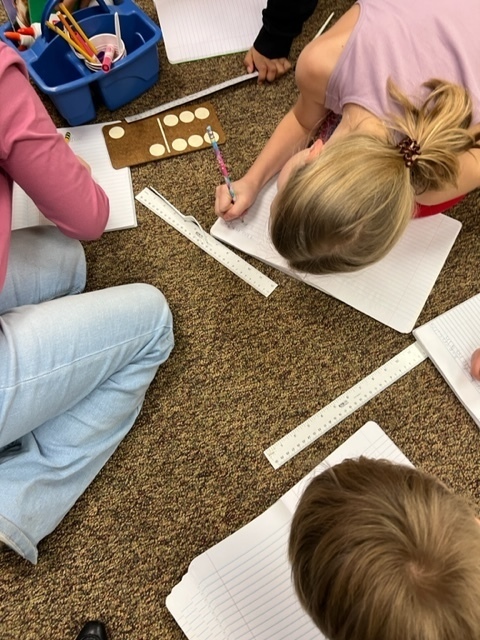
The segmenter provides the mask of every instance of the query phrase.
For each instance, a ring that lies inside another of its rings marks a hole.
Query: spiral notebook
[[[472,353],[480,346],[480,293],[465,301],[414,330],[414,336],[421,344],[439,371],[470,414],[476,424],[480,428],[480,382],[473,379],[470,373],[470,361]]]
[[[368,422],[339,447],[310,473],[285,494],[272,506],[254,520],[192,561],[186,574],[166,599],[166,605],[189,640],[321,640],[323,636],[300,606],[292,586],[287,551],[290,523],[298,501],[308,481],[327,467],[338,463],[347,458],[366,457],[387,459],[397,463],[411,465],[409,461],[376,423]]]
[[[244,217],[228,223],[221,219],[217,219],[210,232],[216,238],[275,267],[293,277],[338,299],[384,324],[402,333],[411,333],[460,230],[461,222],[442,214],[412,220],[403,236],[390,252],[379,262],[357,272],[331,275],[310,275],[294,271],[273,247],[268,230],[270,205],[276,192],[276,178],[273,178],[263,189],[252,206]]]
[[[128,167],[117,170],[113,168],[110,159],[102,131],[106,123],[57,129],[64,135],[68,130],[71,134],[70,145],[75,153],[81,157],[90,165],[94,179],[105,190],[110,202],[110,215],[105,231],[137,227],[136,210],[130,170]],[[13,198],[12,229],[41,225],[53,225],[50,221],[44,217],[31,199],[18,185],[14,183]]]

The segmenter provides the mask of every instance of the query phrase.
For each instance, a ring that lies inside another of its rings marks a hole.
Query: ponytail
[[[457,85],[436,79],[432,79],[423,85],[430,93],[418,109],[390,80],[387,86],[389,94],[401,109],[401,115],[391,117],[393,129],[416,142],[420,151],[410,169],[410,180],[416,194],[438,190],[448,184],[456,186],[458,177],[459,155],[477,146],[475,132],[471,129],[472,119],[472,101],[466,89]]]
[[[438,190],[448,184],[457,185],[460,154],[477,146],[475,132],[472,126],[472,103],[467,91],[461,87],[438,80],[431,80],[424,85],[430,92],[421,106],[417,107],[389,81],[387,89],[390,95],[400,108],[400,116],[391,116],[385,137],[354,131],[333,141],[312,161],[296,170],[279,193],[270,220],[270,232],[274,246],[294,269],[311,273],[332,273],[358,270],[383,258],[400,238],[414,213],[416,195],[432,190]]]

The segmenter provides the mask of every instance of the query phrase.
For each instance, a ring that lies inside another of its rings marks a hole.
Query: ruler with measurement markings
[[[197,92],[171,101],[142,113],[124,118],[126,122],[129,123],[143,119],[196,100],[198,100],[206,96],[237,84],[242,83],[258,76],[258,71],[233,78],[216,85],[213,85]]]
[[[184,215],[152,187],[146,187],[136,197],[136,199],[219,262],[266,297],[270,295],[278,285],[260,271],[251,265],[204,230],[193,216]]]
[[[427,358],[427,354],[417,341],[411,345],[377,369],[297,427],[287,434],[273,445],[264,451],[267,458],[274,468],[277,469],[340,422]]]
[[[254,78],[258,77],[258,71],[242,75],[225,81],[194,93],[171,101],[142,113],[124,118],[126,122],[129,123],[150,117],[157,114],[176,107],[205,97],[219,91]],[[315,37],[317,37],[322,34],[334,16],[334,12],[332,12],[327,19],[318,32]]]

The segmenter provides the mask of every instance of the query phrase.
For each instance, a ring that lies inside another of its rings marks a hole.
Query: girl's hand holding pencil
[[[235,201],[233,202],[228,188],[226,184],[216,187],[215,211],[216,215],[228,221],[238,218],[245,214],[250,206],[254,203],[258,194],[258,189],[245,177],[231,184],[235,194]]]
[[[232,220],[241,216],[245,213],[250,205],[255,201],[258,191],[250,187],[248,181],[244,179],[234,183],[231,181],[228,170],[211,126],[208,125],[206,129],[216,157],[219,168],[224,180],[225,184],[216,188],[216,192],[215,211],[218,216],[226,220]]]
[[[228,170],[216,140],[215,135],[210,125],[207,125],[206,130],[208,135],[217,160],[219,168],[224,178],[224,180],[230,194],[232,202],[235,202],[235,192],[234,192]]]

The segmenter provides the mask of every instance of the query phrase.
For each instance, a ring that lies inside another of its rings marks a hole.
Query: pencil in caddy
[[[138,97],[157,82],[160,69],[157,44],[161,37],[161,29],[131,0],[115,0],[113,5],[107,5],[104,0],[98,0],[98,5],[76,11],[71,15],[90,41],[99,34],[116,34],[114,13],[118,13],[118,26],[125,49],[123,57],[115,61],[107,73],[89,68],[67,40],[45,25],[59,0],[49,0],[45,5],[41,22],[42,34],[27,51],[19,52],[25,61],[31,78],[41,91],[48,95],[61,115],[73,126],[86,123],[96,118],[96,101],[100,100],[109,110],[114,110]],[[17,45],[3,35],[12,28],[8,23],[0,26],[0,38],[12,47]],[[63,27],[60,21],[56,27]]]

